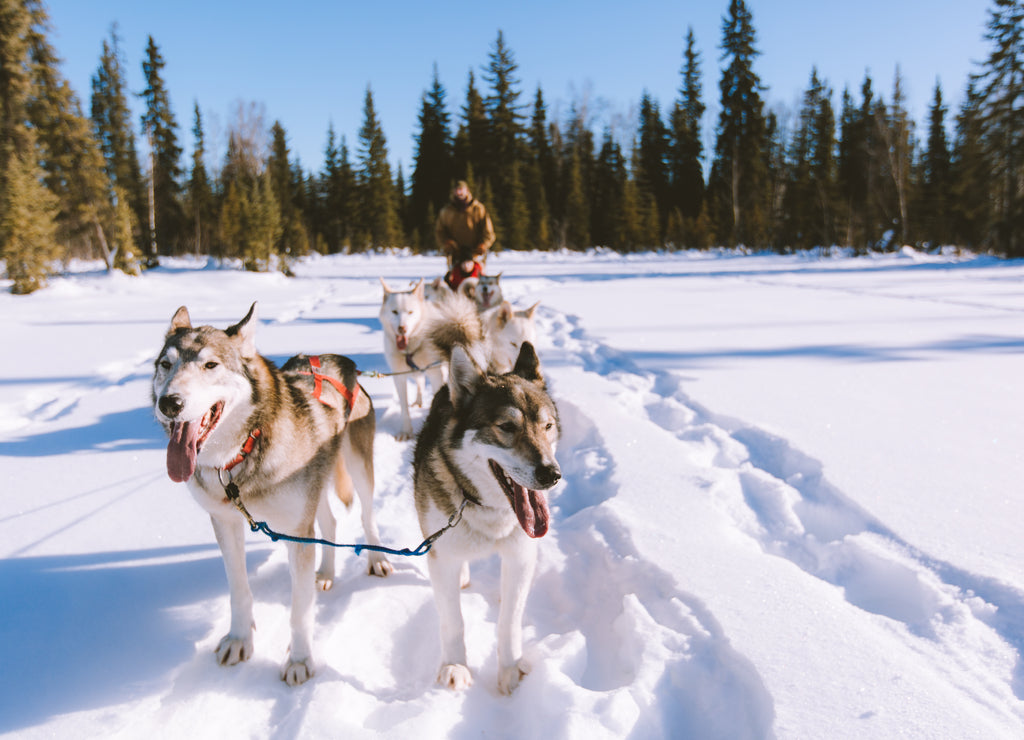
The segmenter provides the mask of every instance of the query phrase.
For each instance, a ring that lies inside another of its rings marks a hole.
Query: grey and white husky
[[[499,692],[509,695],[530,670],[522,655],[522,618],[537,559],[537,539],[547,532],[551,516],[544,491],[557,483],[562,475],[554,454],[560,430],[556,405],[548,394],[533,345],[528,342],[523,344],[513,370],[506,374],[488,373],[472,357],[481,355],[478,348],[453,346],[447,385],[437,392],[416,443],[413,466],[415,506],[423,533],[435,532],[461,510],[461,521],[437,540],[426,559],[440,619],[441,657],[438,683],[453,689],[463,689],[473,682],[467,659],[459,589],[468,584],[468,561],[498,553],[501,558],[501,580],[497,643]]]
[[[156,417],[168,434],[167,471],[173,482],[186,482],[193,497],[209,514],[225,565],[230,593],[231,627],[216,649],[217,661],[227,666],[249,659],[253,652],[253,598],[248,582],[245,559],[246,520],[228,499],[228,485],[236,486],[241,502],[254,519],[267,522],[274,531],[301,537],[313,537],[315,519],[324,538],[334,540],[336,523],[326,494],[332,482],[339,498],[349,506],[354,490],[360,497],[363,529],[369,545],[381,544],[372,508],[375,416],[369,395],[359,386],[353,361],[338,355],[292,357],[281,369],[257,352],[255,344],[256,303],[242,320],[223,331],[209,326],[194,327],[184,305],[173,316],[155,366],[151,393]],[[311,639],[315,588],[330,589],[335,569],[333,548],[325,548],[316,576],[314,546],[287,543],[291,583],[291,646],[281,676],[290,685],[302,684],[314,674]],[[387,576],[393,568],[380,553],[369,552],[369,572],[378,576]]]

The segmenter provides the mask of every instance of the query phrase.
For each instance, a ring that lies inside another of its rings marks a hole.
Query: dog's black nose
[[[181,412],[184,407],[184,402],[180,395],[174,394],[169,394],[161,397],[158,402],[158,408],[163,415],[168,418],[174,418]]]
[[[541,465],[537,467],[535,473],[538,484],[545,489],[552,487],[560,480],[561,476],[560,469],[556,462],[551,464]]]

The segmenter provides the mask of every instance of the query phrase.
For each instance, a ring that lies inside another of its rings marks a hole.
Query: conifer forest
[[[521,90],[515,53],[499,30],[482,65],[470,71],[459,95],[450,94],[436,72],[420,100],[412,165],[407,175],[393,167],[370,85],[362,102],[362,125],[351,142],[327,125],[323,163],[309,172],[289,152],[287,131],[255,102],[238,105],[228,126],[227,152],[216,168],[211,167],[200,104],[176,109],[163,79],[167,60],[153,36],[139,53],[145,82],[141,118],[131,113],[125,79],[126,51],[114,25],[103,45],[89,91],[74,91],[62,75],[43,0],[0,0],[0,255],[15,293],[31,293],[69,258],[102,258],[108,268],[135,274],[168,255],[198,254],[239,260],[248,270],[288,269],[290,260],[308,254],[406,247],[418,252],[435,250],[434,221],[455,180],[464,179],[492,216],[498,237],[495,249],[582,249],[597,246],[623,251],[746,246],[783,252],[838,245],[861,251],[951,245],[1008,257],[1024,257],[1024,7],[1022,0],[990,0],[985,29],[986,55],[964,83],[963,105],[951,111],[936,83],[925,122],[910,120],[898,70],[892,80],[864,79],[858,89],[835,90],[811,68],[798,112],[784,121],[768,107],[757,67],[759,52],[754,20],[744,0],[725,0],[720,39],[700,39],[681,28],[678,98],[666,102],[642,95],[633,139],[626,145],[609,130],[591,131],[581,111],[553,121],[542,89]],[[702,70],[711,63],[721,70],[718,90],[702,90]],[[717,102],[717,121],[704,114],[711,95]]]

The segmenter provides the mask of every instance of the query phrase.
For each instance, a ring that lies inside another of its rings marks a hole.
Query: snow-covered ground
[[[735,254],[496,254],[490,262],[510,298],[524,306],[539,300],[540,354],[564,424],[559,456],[565,479],[551,496],[553,527],[540,542],[541,560],[526,612],[526,650],[534,669],[511,699],[496,693],[495,627],[500,573],[496,559],[478,564],[463,603],[474,686],[459,695],[437,687],[438,622],[423,559],[393,559],[397,573],[383,581],[365,576],[363,560],[343,553],[333,591],[319,594],[314,640],[319,670],[312,682],[291,690],[277,676],[287,649],[289,587],[284,547],[250,534],[249,567],[256,599],[256,657],[238,667],[220,668],[211,652],[228,625],[227,585],[208,519],[164,470],[165,440],[148,407],[151,364],[173,311],[187,303],[195,322],[227,326],[260,300],[259,348],[278,362],[299,351],[347,353],[365,370],[385,370],[378,319],[381,275],[392,285],[441,274],[441,259],[397,254],[316,258],[299,263],[295,280],[178,260],[135,280],[84,266],[31,297],[0,296],[0,734],[22,737],[759,738],[1018,738],[1024,736],[1024,510],[1021,484],[1024,426],[1024,263],[906,252],[862,258]],[[378,521],[387,544],[413,547],[421,540],[411,502],[411,443],[394,441],[398,415],[390,379],[365,379],[378,410],[376,453]],[[340,511],[342,541],[361,537],[357,514]]]

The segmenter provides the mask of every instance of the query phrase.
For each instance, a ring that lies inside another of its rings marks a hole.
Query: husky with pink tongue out
[[[546,535],[551,520],[546,492],[562,477],[554,454],[560,431],[557,409],[546,388],[533,344],[524,342],[512,372],[497,375],[479,369],[484,366],[481,347],[457,345],[452,349],[448,382],[435,396],[425,423],[417,439],[413,463],[415,505],[423,533],[430,534],[451,521],[459,522],[436,541],[426,559],[440,619],[441,651],[440,685],[461,690],[473,682],[467,659],[459,590],[468,584],[468,561],[498,553],[501,558],[501,580],[497,643],[499,692],[510,695],[530,669],[522,656],[522,620],[537,558],[537,539]]]
[[[367,544],[381,545],[372,507],[375,416],[370,398],[358,384],[355,365],[349,358],[332,354],[293,357],[280,368],[256,351],[254,336],[257,322],[255,302],[242,320],[222,331],[209,326],[194,327],[184,305],[175,313],[155,364],[152,391],[155,416],[168,434],[166,465],[170,480],[186,484],[195,500],[209,513],[225,564],[230,593],[231,625],[215,651],[219,663],[229,666],[249,659],[253,652],[253,598],[246,573],[245,550],[246,518],[228,499],[229,486],[256,521],[264,521],[275,531],[299,537],[313,537],[315,519],[324,538],[334,540],[336,523],[327,498],[331,486],[346,507],[358,492]],[[313,677],[312,633],[315,588],[330,589],[335,570],[334,549],[324,548],[320,568],[314,575],[315,549],[311,546],[287,543],[291,582],[291,646],[280,677],[292,686]],[[392,572],[392,565],[379,552],[368,552],[370,575],[385,576]]]

